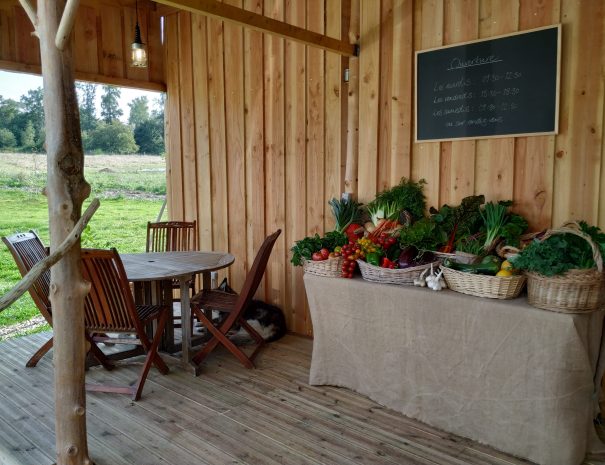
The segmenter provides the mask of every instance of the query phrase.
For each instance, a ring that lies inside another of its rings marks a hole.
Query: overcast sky
[[[30,74],[0,71],[0,96],[18,101],[22,95],[26,94],[28,90],[37,88],[42,86],[42,77]],[[133,99],[139,96],[147,96],[150,103],[150,110],[152,109],[154,100],[159,96],[158,92],[145,91],[127,88],[121,88],[121,94],[120,105],[123,111],[123,115],[121,119],[126,123],[129,113],[128,103]],[[96,93],[97,103],[97,116],[100,117],[100,97],[102,93],[101,87],[99,86]]]

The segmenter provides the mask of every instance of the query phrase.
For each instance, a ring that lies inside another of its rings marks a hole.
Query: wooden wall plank
[[[259,51],[264,49],[263,42],[263,33],[247,29],[244,32],[244,101],[246,189],[247,247],[247,262],[251,264],[265,237],[265,163],[264,140],[264,93],[263,89],[264,79],[263,56]],[[262,4],[255,0],[245,0],[244,8],[262,15]],[[265,278],[261,283],[257,292],[258,298],[265,299]]]
[[[424,179],[428,182],[424,189],[427,200],[427,206],[439,206],[441,144],[437,142],[415,143],[412,150],[412,178],[416,180]],[[414,16],[419,32],[414,35],[416,51],[440,46],[443,42],[444,5],[442,0],[427,0],[414,3]]]
[[[343,91],[342,60],[340,55],[330,52],[325,52],[325,122],[324,143],[325,147],[324,182],[324,231],[334,230],[334,219],[326,203],[328,199],[339,198],[343,190],[342,165],[343,167],[342,152],[343,117],[342,112]],[[343,3],[339,0],[326,1],[325,8],[326,29],[325,34],[331,37],[340,39],[342,24],[341,8]]]
[[[230,268],[232,285],[236,289],[240,289],[243,285],[248,267],[247,257],[246,218],[245,151],[244,120],[244,81],[243,32],[242,27],[224,23],[225,81],[225,96],[226,118],[227,149],[229,241],[229,251],[236,259],[234,263]],[[225,0],[232,6],[243,7],[242,0]]]
[[[197,204],[196,153],[195,128],[194,106],[189,103],[193,101],[192,45],[191,13],[182,12],[178,14],[179,48],[178,62],[179,68],[179,85],[181,133],[181,153],[183,192],[183,212],[185,221],[191,221],[197,218],[198,211]]]
[[[393,30],[394,26],[393,9],[393,0],[383,0],[381,3],[380,40],[380,67],[379,112],[378,116],[379,120],[379,125],[377,161],[377,191],[383,191],[387,189],[391,186],[391,153],[393,129],[391,125],[393,72]]]
[[[306,51],[307,67],[307,144],[306,148],[307,174],[307,234],[323,233],[324,225],[324,215],[326,203],[324,192],[325,164],[325,149],[324,142],[325,120],[324,110],[325,106],[324,83],[325,78],[324,65],[324,51],[317,48],[307,47]],[[324,0],[307,0],[307,28],[318,33],[324,34]]]
[[[213,250],[212,228],[213,220],[212,214],[211,187],[212,178],[211,173],[209,122],[207,51],[205,44],[207,37],[207,22],[206,17],[199,15],[192,15],[192,44],[197,44],[192,51],[193,63],[193,98],[195,129],[196,154],[197,162],[196,166],[197,204],[198,212],[197,216],[200,250]]]
[[[19,6],[13,6],[13,16],[15,56],[16,61],[27,64],[40,64],[40,50],[38,38],[32,35],[34,29],[32,24],[24,10]]]
[[[73,52],[75,68],[80,71],[97,74],[99,70],[98,54],[97,9],[92,7],[81,5],[78,9],[76,20],[74,24],[74,47]]]
[[[380,72],[380,11],[374,0],[361,0],[360,7],[360,47],[363,51],[359,58],[359,95],[360,107],[358,182],[358,198],[363,204],[373,199],[377,191],[378,173],[377,159],[378,143]]]
[[[285,41],[285,83],[286,105],[285,115],[286,177],[286,219],[285,242],[287,247],[307,235],[306,181],[307,177],[306,170],[306,49],[304,45],[291,41]],[[303,273],[301,267],[294,267],[287,263],[286,268],[286,304],[285,314],[288,327],[303,332],[306,312],[306,296],[302,278]],[[306,27],[306,0],[286,0],[285,22],[301,27]]]
[[[225,109],[224,45],[223,40],[224,33],[222,21],[208,18],[207,23],[207,38],[205,43],[207,47],[208,73],[208,99],[211,110],[209,114],[210,144],[211,184],[213,243],[213,249],[221,251],[229,251],[228,220],[228,180],[226,146]],[[220,277],[225,275],[221,272]]]
[[[465,141],[441,142],[441,151],[440,194],[440,204],[458,204],[462,198],[474,194],[475,149],[476,143],[475,139]],[[445,0],[444,9],[444,45],[452,44],[471,40],[477,38],[478,34],[479,12],[478,0]]]
[[[178,37],[178,18],[176,14],[166,17],[165,28],[166,40],[165,59],[167,74],[167,93],[165,119],[166,135],[167,182],[167,202],[169,218],[173,220],[180,220],[184,219],[183,202],[183,181],[181,151],[181,131],[179,85],[178,48],[179,44]]]
[[[106,75],[118,77],[125,77],[124,69],[123,38],[122,13],[120,8],[106,5],[100,10],[101,22],[101,43],[102,47],[101,56],[101,72]]]
[[[393,0],[393,44],[399,44],[391,47],[392,71],[393,76],[391,84],[391,126],[392,132],[389,159],[390,186],[397,184],[402,177],[411,177],[413,109],[413,87],[414,83],[413,72],[414,55],[413,40],[414,27],[413,23],[414,13],[414,0]]]
[[[532,230],[540,230],[551,226],[553,201],[554,164],[555,136],[535,136],[516,138],[515,157],[514,192],[515,210],[526,217]],[[525,0],[520,3],[519,18],[519,30],[525,30],[557,23],[560,17],[560,0]],[[564,109],[560,107],[560,115]],[[560,123],[560,131],[564,130]]]
[[[265,183],[266,187],[265,198],[265,211],[266,229],[268,233],[272,233],[278,229],[284,229],[285,219],[285,119],[284,108],[285,104],[284,83],[284,40],[275,36],[271,37],[266,36],[264,42],[264,103],[265,113],[264,117],[265,137]],[[287,257],[284,233],[278,239],[274,247],[271,258],[267,267],[266,296],[269,302],[280,306],[284,304],[285,286],[285,270]],[[264,14],[269,17],[283,21],[284,15],[284,0],[266,0],[264,4]]]
[[[476,194],[484,194],[487,201],[513,198],[514,181],[515,139],[511,138],[485,139],[477,141],[476,148],[474,189]],[[479,37],[482,38],[506,34],[518,30],[519,0],[513,0],[503,2],[496,0],[481,0],[479,6]]]
[[[165,82],[164,60],[162,58],[163,51],[161,23],[162,21],[162,16],[155,10],[151,10],[147,12],[147,28],[149,76],[149,80],[155,82]]]
[[[605,92],[603,79],[590,78],[596,69],[605,70],[605,42],[603,32],[605,17],[605,6],[603,2],[563,2],[561,14],[564,27],[563,42],[563,55],[567,61],[562,77],[561,106],[561,127],[566,129],[556,140],[553,223],[557,225],[569,219],[583,219],[593,224],[598,221],[599,178],[601,170],[601,148],[603,121],[603,102]]]

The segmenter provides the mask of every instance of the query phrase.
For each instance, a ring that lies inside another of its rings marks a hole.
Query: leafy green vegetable
[[[485,234],[482,232],[481,232],[468,236],[464,236],[458,239],[456,242],[455,250],[458,252],[463,252],[475,255],[481,255],[485,252],[483,248],[485,241]]]
[[[417,182],[409,180],[404,177],[399,184],[378,194],[374,200],[368,204],[367,208],[374,224],[376,225],[378,220],[382,218],[395,221],[404,210],[411,214],[413,219],[422,218],[426,207],[426,201],[423,190],[424,185],[426,182],[423,178]]]
[[[444,242],[449,242],[445,247],[444,252],[453,252],[455,241],[461,237],[471,235],[479,231],[482,222],[481,218],[480,207],[485,201],[483,194],[477,196],[470,196],[463,198],[460,205],[455,207],[444,205],[438,210],[432,207],[430,208],[431,217],[437,224],[445,238]]]
[[[430,218],[422,218],[411,225],[411,226],[402,228],[399,233],[399,242],[401,248],[412,246],[419,250],[436,250],[444,241],[443,237],[439,230],[437,223]]]
[[[572,269],[588,269],[595,266],[592,250],[589,244],[582,238],[572,234],[556,234],[542,241],[536,239],[516,256],[510,259],[514,267],[519,269],[537,273],[547,276],[560,275]],[[601,253],[605,253],[605,236],[598,227],[590,226],[584,222],[580,222],[581,230],[590,235],[599,246]]]
[[[303,259],[311,260],[313,253],[318,251],[324,247],[332,251],[335,247],[344,245],[348,243],[348,239],[346,235],[338,231],[333,231],[328,233],[322,238],[317,234],[297,241],[291,249],[292,254],[291,263],[296,266],[301,266]]]
[[[510,246],[519,247],[520,243],[520,239],[523,234],[528,228],[528,224],[526,220],[523,216],[511,213],[509,215],[508,221],[501,230],[501,235],[504,240],[505,244]]]
[[[489,253],[495,246],[501,235],[501,231],[507,220],[507,206],[502,202],[495,203],[493,202],[488,202],[480,212],[486,227],[486,237],[484,245],[484,250]]]
[[[344,232],[350,224],[361,222],[361,209],[360,211],[361,204],[354,200],[340,199],[333,198],[332,200],[328,201],[335,219],[335,231]]]

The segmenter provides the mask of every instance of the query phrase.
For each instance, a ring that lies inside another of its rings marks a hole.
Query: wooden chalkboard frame
[[[561,56],[562,28],[560,23],[542,27],[525,30],[507,34],[463,42],[421,50],[415,52],[415,67],[414,72],[415,76],[414,91],[414,143],[436,142],[485,139],[534,136],[553,135],[558,134],[559,128],[559,117],[561,74]],[[418,139],[418,56],[423,53],[457,47],[511,37],[554,28],[557,28],[557,53],[555,99],[554,130],[546,132],[512,133],[503,134],[466,136],[445,138],[425,139]]]

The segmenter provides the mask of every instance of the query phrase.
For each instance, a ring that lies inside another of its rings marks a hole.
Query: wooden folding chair
[[[147,227],[147,233],[146,252],[183,251],[190,251],[197,250],[197,236],[196,221],[191,222],[179,221],[169,221],[165,222],[158,222],[154,223],[148,222]]]
[[[48,255],[48,251],[35,231],[31,230],[27,233],[18,233],[8,237],[2,237],[2,239],[11,253],[22,276],[25,276],[31,269],[31,268]],[[29,289],[30,296],[47,322],[52,328],[52,314],[51,303],[49,298],[50,280],[50,270],[46,270],[34,283]],[[53,347],[53,336],[46,343],[42,345],[26,363],[26,367],[35,367],[40,359]],[[92,342],[90,336],[86,333],[86,337],[91,343],[90,350],[94,357],[107,369],[112,369],[113,365],[100,349]]]
[[[32,229],[27,233],[19,233],[6,237],[1,238],[11,253],[22,276],[25,276],[32,267],[48,255],[45,247],[37,234]],[[29,294],[42,315],[52,328],[52,323],[51,304],[49,299],[50,277],[50,271],[46,270],[34,283],[29,289]],[[51,337],[48,341],[39,348],[26,364],[27,367],[35,367],[40,359],[53,347],[53,338]]]
[[[145,380],[153,363],[162,374],[167,374],[169,370],[157,351],[161,336],[171,309],[167,306],[159,305],[135,305],[126,274],[120,257],[116,250],[100,250],[84,249],[82,253],[82,269],[84,279],[91,283],[91,289],[85,300],[85,325],[90,334],[94,334],[92,342],[110,342],[116,344],[132,344],[142,346],[147,355],[138,379],[134,385],[126,386],[86,385],[86,390],[130,394],[134,400],[138,400],[141,396]],[[146,335],[145,326],[157,320],[157,326],[152,342]],[[134,334],[136,337],[113,338],[106,335],[108,333]]]
[[[181,221],[169,221],[163,222],[147,223],[147,231],[146,252],[194,251],[198,250],[197,243],[197,223],[195,220],[191,222]],[[192,279],[190,283],[191,296],[195,295],[195,279]],[[172,280],[172,289],[180,289],[180,280]],[[175,315],[172,319],[180,321],[180,315]],[[173,297],[173,302],[180,302],[180,298]],[[181,327],[178,323],[174,327]]]
[[[243,317],[245,311],[257,290],[267,265],[274,244],[282,230],[278,230],[266,238],[261,246],[249,271],[240,294],[231,294],[216,290],[203,290],[194,296],[191,301],[192,311],[208,330],[212,337],[192,359],[195,364],[199,365],[218,344],[224,345],[246,368],[254,368],[254,359],[265,342],[261,335],[250,326]],[[257,344],[249,357],[229,339],[228,334],[237,325],[243,327]],[[217,324],[213,323],[210,315],[212,310],[228,314],[226,318],[220,319]]]

